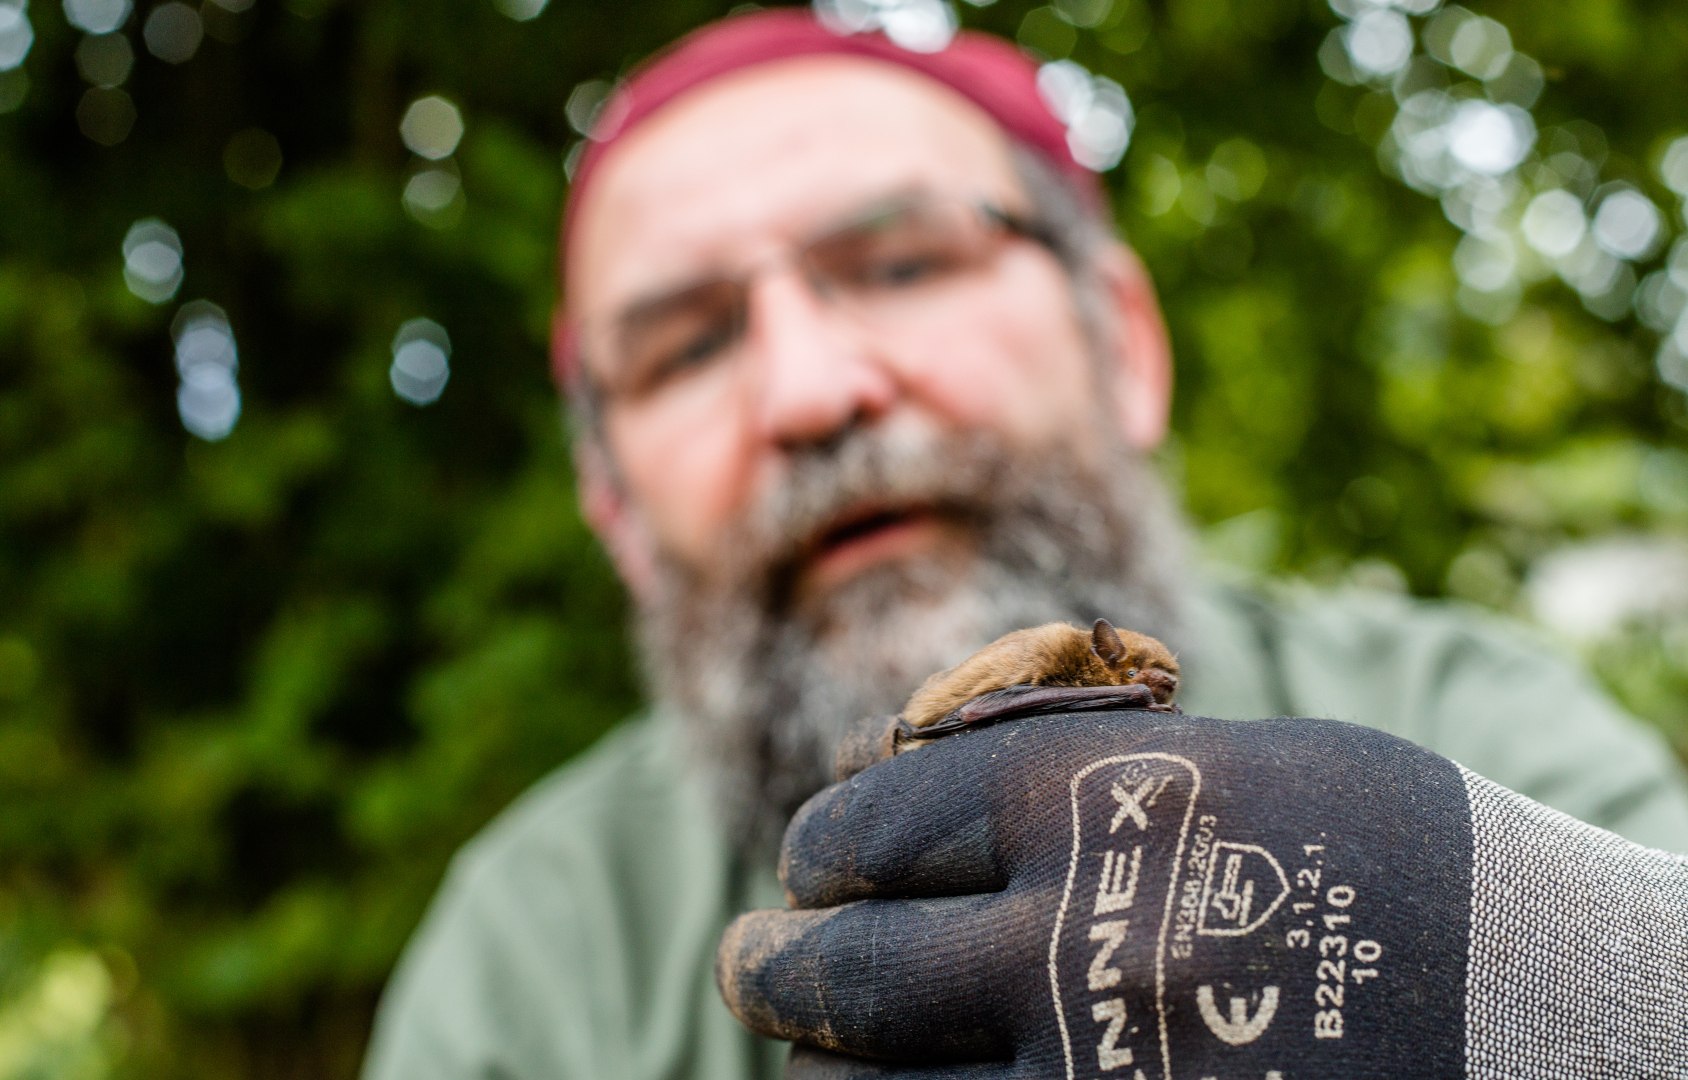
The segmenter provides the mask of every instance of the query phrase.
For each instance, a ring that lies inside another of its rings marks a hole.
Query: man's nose
[[[876,418],[890,408],[897,394],[894,376],[875,353],[866,333],[826,301],[801,274],[790,268],[763,276],[751,289],[747,343],[752,351],[753,406],[763,440],[785,448],[827,442],[856,423]]]

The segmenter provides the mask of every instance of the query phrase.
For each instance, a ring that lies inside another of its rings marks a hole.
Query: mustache
[[[777,615],[790,609],[804,564],[842,530],[875,520],[919,512],[967,527],[987,527],[994,514],[988,498],[1001,473],[1001,454],[990,453],[987,438],[965,435],[938,436],[907,428],[854,428],[826,446],[802,448],[785,461],[785,473],[747,511],[722,544],[724,580],[751,590],[766,610]]]

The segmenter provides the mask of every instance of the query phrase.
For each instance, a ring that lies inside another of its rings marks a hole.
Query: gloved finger
[[[742,1023],[761,1034],[843,1054],[909,1062],[1008,1061],[1012,1049],[1005,988],[1042,969],[1045,932],[1025,932],[1041,914],[1001,894],[890,902],[868,901],[822,911],[757,911],[739,917],[727,929],[717,954],[716,975],[725,1001]]]
[[[899,716],[893,714],[867,717],[852,722],[846,729],[834,754],[834,782],[845,780],[874,764],[894,756],[896,751],[896,735],[900,720]]]
[[[994,734],[988,731],[962,732],[911,753],[895,756],[817,794],[800,808],[787,829],[780,859],[780,876],[793,907],[828,907],[858,899],[961,894],[1000,891],[1005,881],[992,840],[988,798],[990,758],[970,751],[969,742]]]
[[[1018,1080],[1032,1075],[1012,1063],[969,1063],[961,1065],[913,1065],[872,1061],[799,1046],[794,1048],[784,1074],[785,1080]]]

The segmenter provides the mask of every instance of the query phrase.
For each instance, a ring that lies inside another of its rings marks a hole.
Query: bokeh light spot
[[[1529,204],[1521,220],[1521,227],[1527,243],[1537,252],[1549,258],[1562,258],[1575,250],[1586,232],[1587,224],[1581,200],[1564,189],[1554,189],[1537,195]]]
[[[1107,19],[1113,8],[1113,0],[1054,0],[1054,7],[1058,15],[1066,21],[1078,27],[1093,28],[1099,26]]]
[[[1064,121],[1087,108],[1093,94],[1093,86],[1090,74],[1083,66],[1073,61],[1063,60],[1042,64],[1037,75],[1037,85],[1043,99],[1056,116]]]
[[[1656,355],[1656,365],[1660,378],[1675,389],[1688,392],[1688,352],[1677,346],[1673,340],[1666,340],[1660,347]]]
[[[1518,198],[1519,185],[1513,177],[1472,176],[1443,193],[1441,200],[1445,216],[1465,232],[1491,235],[1501,231],[1501,220]]]
[[[238,366],[236,345],[224,326],[219,326],[208,321],[203,321],[187,329],[177,343],[176,361],[180,373],[184,376],[195,367],[206,365],[215,365],[233,372]]]
[[[1377,9],[1393,9],[1412,15],[1424,15],[1436,10],[1444,0],[1330,0],[1330,8],[1344,19],[1353,20]]]
[[[907,0],[890,6],[883,16],[883,29],[887,37],[902,47],[914,52],[935,53],[946,48],[959,28],[957,17],[949,5],[941,0]]]
[[[562,165],[566,181],[572,182],[581,159],[583,157],[587,142],[583,140],[575,143],[564,153]]]
[[[1669,189],[1681,196],[1688,199],[1688,136],[1682,136],[1675,139],[1669,144],[1660,161],[1658,172],[1661,179]]]
[[[1683,236],[1678,239],[1673,246],[1667,264],[1667,272],[1674,281],[1688,291],[1688,236]]]
[[[1447,134],[1445,123],[1451,103],[1448,95],[1439,90],[1425,90],[1402,101],[1390,128],[1390,138],[1397,152],[1393,161],[1405,182],[1423,192],[1436,193],[1455,184],[1456,170],[1447,152]]]
[[[1447,146],[1457,163],[1476,173],[1494,175],[1506,172],[1520,164],[1531,149],[1535,136],[1534,122],[1528,113],[1515,106],[1473,100],[1459,103],[1448,122]]]
[[[196,54],[204,36],[204,25],[197,11],[177,0],[156,7],[148,16],[143,27],[143,37],[149,51],[157,58],[171,64],[180,64],[189,60]]]
[[[494,0],[494,5],[502,14],[518,22],[530,21],[540,15],[547,8],[549,0]]]
[[[432,213],[444,209],[456,196],[460,187],[460,179],[450,171],[441,169],[428,169],[420,172],[411,178],[406,187],[405,201],[420,211]]]
[[[451,345],[449,336],[442,326],[426,318],[415,318],[404,323],[395,335],[392,346],[393,359],[389,371],[390,382],[396,395],[415,406],[426,406],[438,400],[449,380]]]
[[[1253,198],[1260,190],[1268,174],[1268,166],[1264,153],[1249,140],[1234,137],[1216,147],[1205,171],[1205,177],[1210,188],[1217,195],[1235,202],[1241,202]]]
[[[185,429],[199,438],[209,441],[221,440],[231,432],[241,413],[241,396],[237,382],[238,350],[231,327],[224,312],[217,305],[201,300],[184,304],[173,321],[172,329],[175,339],[175,363],[180,379],[177,396],[178,412]]]
[[[1518,263],[1518,257],[1511,238],[1502,232],[1491,236],[1466,235],[1456,247],[1453,259],[1455,271],[1462,283],[1482,292],[1499,292],[1514,284]]]
[[[1437,60],[1451,67],[1457,66],[1451,48],[1454,37],[1465,23],[1478,17],[1462,7],[1456,5],[1444,8],[1436,13],[1422,28],[1422,41],[1427,52]]]
[[[455,170],[443,167],[430,167],[416,172],[406,183],[401,200],[408,213],[420,223],[436,228],[448,228],[460,220],[466,201],[463,195],[461,181]]]
[[[1096,171],[1104,171],[1118,164],[1128,147],[1132,129],[1133,113],[1122,88],[1099,79],[1100,85],[1096,103],[1069,127],[1068,146],[1080,164]]]
[[[1585,297],[1592,295],[1600,295],[1610,290],[1616,280],[1621,263],[1603,250],[1586,235],[1572,251],[1560,260],[1558,270],[1560,277]]]
[[[1415,55],[1389,80],[1390,93],[1397,103],[1424,91],[1446,91],[1450,83],[1448,69],[1427,56]]]
[[[121,27],[131,12],[131,0],[64,0],[63,8],[67,19],[72,26],[87,33],[94,34],[108,33]]]
[[[1673,332],[1688,306],[1688,288],[1674,278],[1668,270],[1660,270],[1647,275],[1635,292],[1634,304],[1638,318],[1648,328],[1662,334]]]
[[[1505,70],[1513,52],[1509,33],[1503,25],[1492,19],[1484,17],[1472,17],[1459,22],[1448,43],[1448,54],[1454,66],[1479,79],[1488,79],[1500,76]]]
[[[132,47],[126,35],[113,33],[85,36],[76,49],[75,58],[78,69],[85,81],[95,86],[108,88],[120,86],[127,80],[133,68],[134,56]]]
[[[430,160],[441,160],[455,152],[464,133],[464,124],[458,107],[442,96],[430,95],[414,101],[406,111],[400,125],[401,136],[407,148],[417,155]]]
[[[79,102],[76,112],[78,127],[87,138],[103,146],[115,146],[124,141],[132,129],[137,116],[134,104],[126,92],[118,88],[93,87],[85,92]]]
[[[1658,209],[1646,196],[1632,188],[1620,186],[1611,191],[1601,202],[1595,214],[1592,227],[1593,236],[1603,249],[1620,258],[1634,260],[1646,258],[1655,251],[1663,234],[1664,222]]]
[[[231,181],[250,190],[260,190],[272,184],[279,173],[283,160],[281,149],[275,137],[263,128],[247,128],[230,137],[224,149],[223,160],[225,171]]]
[[[122,246],[125,281],[130,291],[140,298],[156,305],[172,299],[183,280],[183,247],[176,231],[157,217],[136,221],[126,233]]]
[[[600,111],[608,99],[613,88],[607,80],[588,80],[577,85],[571,90],[565,105],[565,115],[571,127],[581,135],[589,137],[593,135],[593,128]]]
[[[225,369],[202,364],[185,373],[179,385],[177,399],[179,416],[185,429],[199,438],[209,441],[218,441],[230,434],[239,417],[241,409],[241,395],[233,375]]]
[[[1637,279],[1634,271],[1628,263],[1618,262],[1617,269],[1610,284],[1604,292],[1583,296],[1582,300],[1585,308],[1604,320],[1615,323],[1627,318],[1631,315],[1633,295],[1637,287]]]
[[[1540,64],[1532,58],[1522,53],[1513,52],[1501,72],[1485,81],[1485,91],[1491,99],[1499,103],[1509,103],[1525,109],[1533,108],[1545,85],[1545,74]]]
[[[1317,54],[1319,65],[1328,78],[1344,85],[1355,85],[1362,79],[1355,69],[1346,44],[1347,26],[1338,26],[1330,31],[1323,40]]]
[[[1080,164],[1095,171],[1102,171],[1117,165],[1129,144],[1135,117],[1131,104],[1123,89],[1110,79],[1094,76],[1082,66],[1068,59],[1042,64],[1036,77],[1040,94],[1053,113],[1066,125],[1068,148]]]
[[[1544,169],[1554,177],[1557,183],[1577,192],[1591,192],[1598,180],[1598,167],[1591,161],[1575,152],[1560,152],[1549,155],[1543,163]]]
[[[1393,75],[1407,63],[1413,52],[1413,37],[1410,25],[1405,16],[1394,10],[1384,8],[1365,12],[1344,29],[1343,42],[1355,69],[1366,76],[1377,78]]]
[[[175,359],[178,373],[184,376],[195,367],[209,365],[224,368],[232,374],[238,370],[238,350],[225,312],[218,306],[205,300],[195,300],[183,305],[172,321],[172,332],[176,345]]]
[[[0,3],[0,72],[10,71],[20,66],[29,53],[34,42],[34,30],[25,10],[10,3]]]
[[[957,15],[945,0],[815,0],[814,10],[818,19],[835,32],[845,34],[880,31],[895,44],[914,52],[938,52],[947,46],[959,28]]]
[[[1133,167],[1132,188],[1143,211],[1150,216],[1161,216],[1169,212],[1177,203],[1183,190],[1183,177],[1176,163],[1160,154],[1149,154],[1146,159],[1140,158]]]
[[[1592,236],[1586,236],[1574,252],[1557,263],[1560,278],[1577,290],[1586,309],[1604,319],[1614,321],[1628,315],[1632,307],[1632,296],[1637,284],[1633,272],[1626,263],[1602,249]]]

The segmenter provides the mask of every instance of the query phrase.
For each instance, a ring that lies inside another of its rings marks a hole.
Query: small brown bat
[[[1117,631],[1106,619],[1097,619],[1089,632],[1064,623],[1052,623],[1006,634],[958,665],[928,678],[909,700],[902,713],[902,722],[912,733],[939,727],[947,719],[968,723],[965,706],[989,694],[987,710],[993,715],[1000,710],[1026,711],[1044,703],[1075,699],[1074,695],[1030,692],[1035,688],[1142,687],[1139,691],[1097,695],[1119,706],[1175,712],[1172,700],[1178,688],[1179,666],[1173,654],[1157,639],[1131,631]]]
[[[1052,623],[1006,634],[954,667],[930,676],[909,700],[900,714],[866,720],[842,742],[836,760],[836,779],[843,779],[874,763],[950,733],[1017,717],[1059,712],[1123,709],[1180,712],[1172,700],[1179,686],[1179,664],[1162,642],[1134,631],[1117,631],[1106,619],[1098,619],[1088,632],[1064,623]]]

